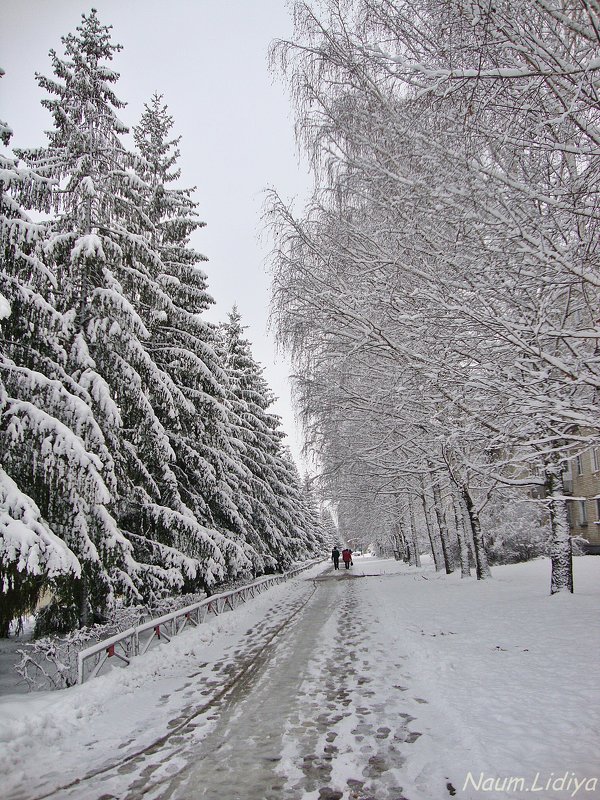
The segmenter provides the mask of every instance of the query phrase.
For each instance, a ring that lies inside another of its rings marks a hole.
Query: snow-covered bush
[[[55,637],[46,637],[27,644],[18,650],[21,656],[21,660],[15,667],[16,672],[25,680],[31,690],[42,690],[66,688],[73,685],[77,682],[77,653],[91,641],[94,637],[83,630],[79,630],[63,638]]]
[[[35,640],[54,634],[64,634],[77,628],[79,619],[79,611],[77,607],[74,603],[64,604],[54,598],[48,604],[38,611],[35,622],[34,633]]]
[[[77,657],[79,652],[94,643],[101,641],[150,619],[165,615],[184,607],[202,601],[207,596],[203,593],[194,593],[158,599],[151,605],[126,606],[118,602],[105,622],[68,632],[69,614],[77,625],[78,609],[74,606],[62,606],[55,599],[37,614],[35,627],[35,639],[18,650],[22,658],[15,668],[32,690],[62,689],[74,685],[77,681]],[[220,591],[227,591],[248,582],[237,580],[220,587]],[[64,630],[64,635],[44,635],[55,630]]]
[[[43,634],[58,630],[69,631],[69,621],[77,625],[78,609],[74,606],[62,606],[55,599],[37,615],[35,629],[36,640],[25,644],[19,651],[21,659],[15,668],[32,690],[62,689],[74,685],[77,681],[77,656],[79,651],[94,643],[110,637],[135,625],[149,617],[167,613],[172,609],[161,605],[160,610],[148,608],[144,606],[126,606],[117,604],[105,622],[76,630],[60,636]],[[195,601],[189,600],[187,605]],[[73,619],[69,620],[69,614]]]
[[[497,497],[482,513],[486,534],[488,555],[491,564],[506,564],[527,561],[547,553],[549,535],[548,520],[543,504],[535,501],[526,501],[514,495]]]
[[[583,537],[579,536],[571,536],[571,548],[573,556],[582,556],[587,554],[587,545],[589,544],[589,540]]]

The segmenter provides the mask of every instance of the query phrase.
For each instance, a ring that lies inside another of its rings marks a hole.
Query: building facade
[[[588,542],[584,547],[587,553],[600,555],[600,447],[595,447],[581,453],[571,462],[564,476],[565,493],[571,497],[568,507],[571,532],[572,537],[580,537]]]

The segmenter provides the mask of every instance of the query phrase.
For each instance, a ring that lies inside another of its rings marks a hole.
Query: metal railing
[[[125,665],[129,664],[132,658],[146,653],[152,644],[162,640],[169,642],[189,625],[195,627],[199,625],[211,614],[218,615],[228,610],[232,610],[267,589],[290,578],[323,560],[317,559],[282,574],[271,575],[236,589],[220,594],[210,596],[201,601],[139,624],[82,650],[78,654],[78,684],[97,676],[110,659],[116,659]]]

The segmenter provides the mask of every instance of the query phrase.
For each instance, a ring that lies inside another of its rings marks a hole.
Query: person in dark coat
[[[350,565],[352,565],[352,552],[350,548],[345,548],[342,552],[342,558],[344,562],[346,569],[349,569]]]
[[[334,570],[338,570],[339,566],[340,552],[336,545],[333,547],[331,556],[334,566]]]

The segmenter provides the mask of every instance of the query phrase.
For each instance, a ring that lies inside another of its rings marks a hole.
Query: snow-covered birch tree
[[[593,298],[596,294],[591,243],[595,228],[594,174],[589,161],[594,115],[594,12],[574,9],[561,17],[545,6],[524,4],[509,20],[508,5],[413,2],[332,2],[295,4],[296,39],[277,48],[289,73],[298,109],[300,136],[312,155],[320,187],[305,218],[297,222],[281,204],[272,205],[283,231],[276,257],[276,303],[284,339],[304,325],[341,342],[352,337],[355,349],[388,351],[404,376],[411,370],[434,400],[434,419],[453,446],[454,476],[459,478],[475,537],[480,539],[478,509],[464,478],[475,470],[484,481],[483,502],[494,481],[546,483],[552,523],[552,591],[570,588],[570,547],[559,477],[565,460],[597,438],[597,415],[592,396],[598,375]],[[540,34],[554,26],[550,53],[540,67]],[[512,45],[505,46],[502,26],[509,27]],[[580,211],[569,205],[575,185]],[[570,64],[563,87],[559,64]],[[456,454],[468,455],[468,463],[456,464]],[[577,157],[569,154],[575,136]]]

